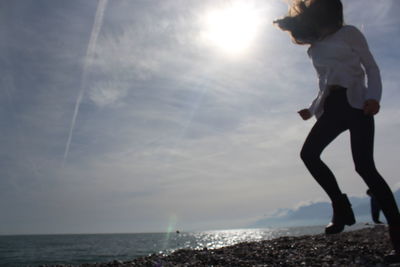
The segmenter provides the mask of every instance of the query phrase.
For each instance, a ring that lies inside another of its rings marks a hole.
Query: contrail
[[[68,138],[65,149],[63,161],[63,166],[67,159],[74,129],[80,106],[85,90],[87,82],[87,71],[92,62],[96,46],[98,36],[102,27],[104,12],[106,8],[108,0],[99,0],[97,7],[96,12],[95,18],[89,42],[86,53],[81,81],[79,94],[75,106],[74,113],[72,119],[70,128]]]

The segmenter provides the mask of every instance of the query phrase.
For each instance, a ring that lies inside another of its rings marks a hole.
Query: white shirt
[[[350,105],[355,108],[362,109],[366,100],[373,99],[379,102],[381,98],[382,90],[382,83],[379,69],[370,51],[366,40],[363,34],[354,26],[346,25],[336,32],[319,41],[313,43],[308,50],[308,54],[311,58],[318,75],[319,85],[319,92],[309,108],[310,112],[318,118],[322,115],[323,111],[324,102],[329,93],[329,85],[338,85],[347,88],[347,98]],[[365,73],[367,77],[367,83],[365,77]]]

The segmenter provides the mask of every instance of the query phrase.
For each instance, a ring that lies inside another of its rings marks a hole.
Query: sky
[[[300,147],[316,119],[302,121],[296,111],[308,106],[317,93],[317,80],[305,47],[293,44],[288,35],[272,25],[272,21],[287,12],[287,3],[282,0],[53,0],[5,0],[0,2],[0,234],[161,232],[242,228],[281,209],[294,209],[307,203],[327,200],[326,195],[309,174],[299,158]],[[343,0],[346,23],[359,27],[367,38],[372,52],[380,67],[384,86],[381,112],[376,117],[375,159],[379,170],[393,190],[399,188],[398,139],[400,128],[400,94],[398,90],[398,60],[400,56],[400,2],[396,0]],[[351,196],[365,196],[366,186],[353,169],[348,133],[344,133],[324,151],[323,158],[336,174],[342,190]]]

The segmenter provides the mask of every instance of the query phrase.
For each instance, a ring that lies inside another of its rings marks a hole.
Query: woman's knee
[[[360,176],[364,178],[369,177],[375,177],[380,176],[377,170],[373,161],[363,161],[361,162],[356,162],[355,165],[355,170]]]
[[[308,163],[306,162],[311,162],[319,159],[320,157],[319,153],[314,153],[316,152],[312,150],[307,148],[308,147],[304,146],[303,147],[300,152],[300,158],[301,158],[303,162]]]

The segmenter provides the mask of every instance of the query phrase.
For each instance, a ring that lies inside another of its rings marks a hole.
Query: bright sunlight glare
[[[203,19],[204,31],[202,35],[203,39],[207,44],[215,46],[222,50],[224,52],[235,55],[245,53],[249,48],[253,42],[258,32],[261,25],[261,16],[254,6],[249,3],[243,2],[237,2],[221,8],[210,10],[206,13]]]

